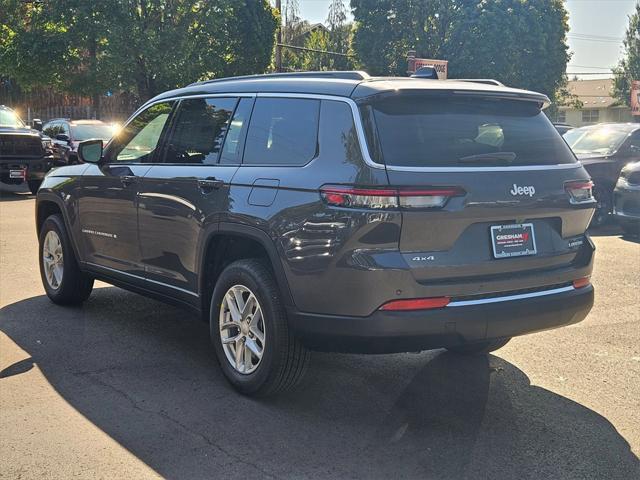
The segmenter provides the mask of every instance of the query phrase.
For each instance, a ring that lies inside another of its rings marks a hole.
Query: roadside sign
[[[447,79],[448,67],[448,60],[429,59],[412,57],[408,57],[408,72],[410,75],[416,72],[419,68],[424,67],[433,67],[436,71],[440,80]]]

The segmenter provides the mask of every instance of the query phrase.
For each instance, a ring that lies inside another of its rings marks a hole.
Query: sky
[[[566,0],[565,2],[569,15],[570,30],[568,40],[570,50],[573,54],[567,69],[568,73],[597,72],[605,72],[618,62],[622,54],[622,38],[628,24],[628,17],[634,9],[636,0]],[[325,21],[330,0],[298,0],[302,17],[313,23]],[[600,78],[599,76],[589,75],[582,78]],[[348,0],[344,1],[348,5]]]

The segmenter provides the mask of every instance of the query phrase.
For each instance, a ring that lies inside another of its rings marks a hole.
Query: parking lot
[[[597,249],[594,277],[597,304],[581,324],[515,339],[489,358],[460,358],[440,350],[415,354],[376,356],[314,354],[308,375],[296,391],[276,398],[259,401],[238,396],[225,381],[209,346],[208,328],[188,312],[100,283],[82,308],[63,308],[48,302],[40,282],[34,221],[34,197],[19,190],[3,191],[0,207],[0,478],[344,478],[473,478],[640,479],[640,246],[638,239],[622,237],[614,225],[592,233]]]

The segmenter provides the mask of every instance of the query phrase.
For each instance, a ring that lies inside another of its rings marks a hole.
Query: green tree
[[[617,68],[614,69],[614,95],[623,103],[630,106],[631,84],[632,80],[640,80],[640,4],[636,4],[635,12],[629,18],[629,24],[623,41],[624,49],[624,55]]]
[[[331,56],[323,53],[307,51],[303,55],[302,69],[309,71],[315,71],[328,70],[331,68],[332,62]],[[329,36],[327,32],[321,29],[317,29],[310,33],[305,43],[305,47],[309,49],[321,51],[327,51],[329,43]]]
[[[568,28],[568,15],[561,0],[470,0],[463,2],[454,0],[351,0],[355,24],[353,47],[363,67],[377,74],[406,74],[406,54],[408,50],[416,50],[419,57],[449,59],[449,74],[450,78],[479,77],[495,78],[508,85],[540,91],[552,97],[564,84],[566,67],[569,57],[566,35]]]
[[[300,16],[298,0],[287,0],[283,10],[283,17],[282,38],[284,44],[301,47],[305,45],[306,39],[304,35],[305,31],[308,30],[309,24],[304,20]],[[299,50],[288,48],[283,48],[282,55],[282,61],[284,69],[295,71],[302,70],[305,59],[304,54]]]
[[[327,45],[329,51],[348,54],[350,43],[351,26],[347,21],[347,8],[343,0],[332,0],[329,6],[326,22],[326,26],[329,31]],[[347,70],[353,68],[353,63],[349,57],[343,56],[330,56],[329,69],[336,70]]]
[[[123,0],[52,0],[45,2],[25,2],[21,0],[0,0],[3,16],[0,46],[0,75],[13,78],[25,88],[43,85],[52,86],[67,92],[97,96],[108,90],[131,92],[142,101],[158,93],[201,79],[239,74],[264,72],[270,65],[278,19],[267,0]]]

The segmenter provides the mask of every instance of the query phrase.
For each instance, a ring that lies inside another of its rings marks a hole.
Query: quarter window
[[[130,122],[124,128],[114,139],[112,146],[106,156],[113,161],[124,162],[150,162],[154,161],[155,155],[159,142],[161,136],[171,112],[173,102],[162,102],[151,106],[139,114]]]
[[[247,136],[243,163],[251,165],[304,165],[316,156],[317,148],[318,122],[320,101],[312,99],[266,98],[258,98],[255,103]]]
[[[205,164],[210,165],[218,163],[218,159],[230,122],[233,111],[237,102],[237,98],[200,98],[183,100],[180,105],[175,124],[175,128],[167,148],[165,163]]]

